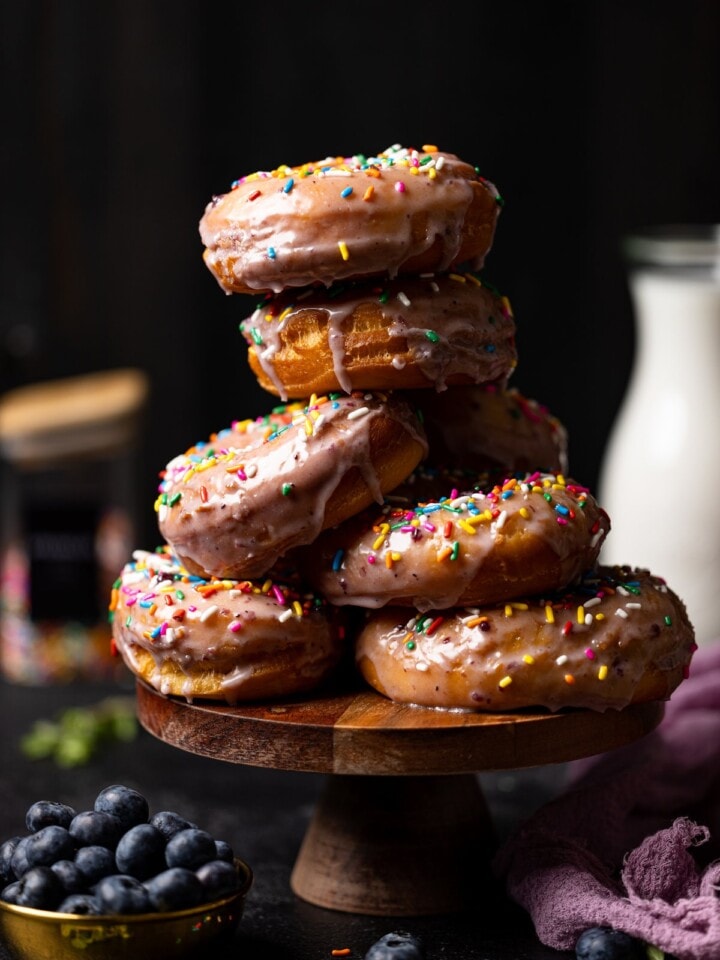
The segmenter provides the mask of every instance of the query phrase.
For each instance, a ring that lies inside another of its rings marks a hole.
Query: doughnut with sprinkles
[[[423,429],[412,407],[399,395],[357,393],[311,397],[307,402],[276,413],[272,423],[240,421],[170,461],[164,471],[156,504],[160,533],[187,569],[195,575],[235,579],[262,576],[292,548],[312,542],[321,531],[362,510],[374,500],[379,502],[415,468],[428,451]]]
[[[413,605],[420,611],[511,600],[522,595],[558,590],[574,582],[595,563],[610,526],[609,518],[586,488],[561,475],[536,472],[495,482],[482,480],[465,492],[451,489],[445,496],[408,503],[400,494],[390,496],[382,508],[373,507],[320,536],[304,563],[310,583],[333,604],[375,608],[389,604]]]
[[[398,277],[392,280],[335,283],[328,290],[311,288],[287,292],[265,301],[239,326],[248,346],[248,361],[261,386],[285,400],[331,390],[388,390],[432,387],[443,392],[449,385],[488,383],[505,384],[516,365],[515,324],[510,301],[473,272]]]
[[[344,646],[340,622],[322,599],[306,591],[296,582],[269,577],[259,581],[206,580],[189,574],[166,547],[154,553],[135,551],[134,559],[125,566],[114,586],[111,602],[113,642],[129,669],[164,694],[180,696],[189,699],[223,699],[230,703],[290,694],[311,689],[323,681],[339,661]]]
[[[429,144],[420,150],[395,145],[374,156],[329,157],[324,160],[249,174],[235,181],[227,194],[213,197],[200,221],[200,235],[205,246],[204,261],[226,292],[250,293],[330,283],[347,278],[448,271],[466,263],[470,269],[481,269],[490,250],[502,201],[495,187],[466,162]]]
[[[573,589],[493,605],[409,614],[401,608],[389,608],[371,613],[356,642],[356,656],[360,671],[372,688],[395,701],[444,708],[496,711],[543,707],[553,711],[570,706],[603,711],[645,701],[667,699],[686,675],[695,646],[693,630],[682,602],[662,580],[645,570],[602,567],[584,576]]]

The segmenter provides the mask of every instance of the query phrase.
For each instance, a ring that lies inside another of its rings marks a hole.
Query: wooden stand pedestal
[[[139,721],[150,733],[181,749],[227,762],[289,770],[329,774],[326,787],[304,839],[291,878],[293,892],[315,905],[341,911],[388,916],[407,916],[449,912],[468,908],[489,878],[489,860],[494,846],[492,824],[474,772],[539,766],[601,753],[647,734],[662,720],[663,703],[645,704],[603,714],[593,712],[488,714],[453,713],[395,704],[370,691],[320,695],[311,700],[232,707],[216,704],[193,704],[165,697],[139,681],[136,688]]]
[[[301,847],[291,879],[291,887],[298,896],[317,905],[347,912],[381,915],[404,916],[454,912],[470,905],[489,878],[488,867],[494,846],[493,831],[482,794],[474,775],[417,777],[334,776],[329,779]]]

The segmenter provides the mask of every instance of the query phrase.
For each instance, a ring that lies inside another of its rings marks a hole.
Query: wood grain
[[[363,775],[436,775],[521,768],[571,760],[604,752],[644,736],[657,726],[663,716],[663,703],[654,702],[603,713],[581,710],[555,713],[525,711],[509,714],[458,713],[396,704],[369,690],[320,694],[307,699],[232,707],[213,703],[189,703],[184,700],[165,697],[139,680],[137,684],[137,710],[141,724],[152,734],[170,744],[193,753],[233,763],[295,771]]]

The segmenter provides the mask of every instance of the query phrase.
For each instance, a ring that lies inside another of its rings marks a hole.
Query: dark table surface
[[[334,949],[350,948],[349,960],[362,960],[370,944],[392,930],[407,930],[423,939],[427,960],[562,960],[572,955],[558,953],[541,945],[525,912],[507,900],[500,886],[492,886],[473,910],[466,914],[415,918],[370,917],[326,910],[299,900],[291,891],[288,878],[325,777],[230,764],[190,754],[161,742],[141,729],[132,743],[112,742],[86,765],[64,770],[51,760],[29,760],[22,754],[20,739],[38,718],[50,719],[69,706],[96,704],[109,695],[134,695],[131,682],[114,684],[82,683],[44,687],[24,687],[0,681],[0,840],[25,832],[24,820],[27,807],[37,799],[58,799],[80,810],[89,808],[100,789],[112,783],[124,783],[145,793],[152,811],[172,808],[231,845],[253,869],[254,880],[239,929],[232,943],[212,953],[216,960],[240,956],[252,960],[316,960],[330,956]],[[560,765],[529,770],[479,774],[499,839],[560,790],[566,769]],[[0,960],[9,958],[0,944]]]

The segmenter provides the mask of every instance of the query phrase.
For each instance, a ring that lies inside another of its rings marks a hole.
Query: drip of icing
[[[345,392],[350,393],[353,388],[352,380],[345,365],[345,335],[343,327],[347,319],[352,313],[352,306],[347,305],[343,308],[339,306],[325,307],[329,315],[327,338],[332,357],[334,373],[340,386]]]

